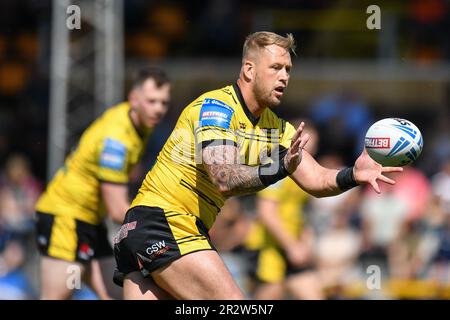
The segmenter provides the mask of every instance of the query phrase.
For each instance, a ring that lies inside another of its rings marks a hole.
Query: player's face
[[[259,53],[257,62],[255,65],[255,71],[256,71],[253,89],[254,89],[254,93],[259,103],[266,106],[271,107],[279,105],[282,97],[287,87],[292,66],[290,52],[285,49],[276,45],[269,45]]]
[[[170,100],[170,84],[165,84],[159,87],[157,87],[153,79],[147,79],[141,86],[134,89],[131,95],[130,101],[133,107],[136,111],[138,115],[140,124],[148,128],[151,128],[158,124],[167,112]]]

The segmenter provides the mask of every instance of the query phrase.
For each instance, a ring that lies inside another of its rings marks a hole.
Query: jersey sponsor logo
[[[231,120],[234,110],[226,104],[219,100],[207,98],[205,98],[202,105],[200,112],[200,127],[207,126],[214,126],[226,129],[229,129]]]
[[[377,149],[389,149],[390,147],[390,138],[388,137],[367,137],[369,138],[365,138],[365,144],[366,148]]]
[[[112,138],[107,138],[104,143],[104,147],[100,156],[100,166],[103,167],[112,169],[117,170],[121,170],[124,168],[126,156],[126,146],[120,142],[116,140],[110,139]]]

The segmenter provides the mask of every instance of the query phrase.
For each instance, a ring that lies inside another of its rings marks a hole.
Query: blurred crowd
[[[261,203],[266,196],[261,194],[229,199],[211,232],[211,237],[233,275],[249,298],[317,298],[340,299],[352,298],[421,299],[435,298],[450,299],[450,119],[447,106],[442,106],[442,116],[426,123],[427,106],[423,106],[421,114],[403,115],[419,126],[424,136],[424,151],[418,162],[396,177],[397,184],[392,187],[383,184],[381,196],[362,186],[337,197],[319,199],[304,195],[293,213],[301,225],[295,236],[297,251],[275,243],[272,248],[297,267],[297,272],[264,282],[256,271],[254,253],[261,249],[253,240],[260,229],[259,238],[271,237]],[[45,185],[49,86],[51,1],[3,0],[0,4],[0,299],[36,299],[39,291],[37,246],[34,242],[34,204]],[[338,10],[339,1],[315,0],[298,1],[280,0],[275,5],[270,1],[160,1],[126,0],[125,5],[125,51],[127,60],[207,57],[211,58],[238,57],[241,53],[242,40],[250,32],[267,25],[262,22],[269,18],[272,31],[283,33],[292,32],[302,43],[301,58],[326,59],[381,59],[376,37],[363,36],[351,28],[352,9],[361,7],[359,1],[350,1],[347,10]],[[361,150],[366,129],[377,119],[390,116],[390,106],[384,106],[375,113],[367,101],[350,88],[345,88],[340,92],[325,92],[303,110],[308,124],[314,123],[317,133],[316,159],[325,166],[338,168],[350,164]],[[399,1],[379,1],[380,5],[396,18],[396,34],[391,38],[395,45],[396,60],[406,58],[422,63],[450,60],[449,25],[449,4],[446,0]],[[165,128],[150,141],[152,151],[134,171],[132,181],[134,193],[140,185],[143,177],[171,129]],[[76,293],[76,299],[96,299],[95,295],[87,288]],[[337,29],[331,21],[349,21],[348,29]],[[295,26],[294,21],[306,22]]]
[[[318,199],[308,195],[293,192],[298,189],[294,184],[278,191],[274,189],[256,195],[229,199],[210,232],[213,241],[237,281],[250,299],[322,299],[373,298],[400,299],[404,298],[423,299],[434,298],[450,300],[450,157],[449,138],[433,150],[434,142],[425,140],[426,148],[419,164],[431,157],[435,157],[436,169],[429,174],[418,166],[406,166],[404,172],[395,176],[396,186],[381,185],[382,194],[377,194],[368,187],[360,187],[336,197]],[[29,159],[21,154],[12,154],[6,160],[0,174],[0,299],[36,299],[39,286],[37,279],[38,254],[33,235],[34,203],[43,189],[43,182],[34,176]],[[310,151],[323,166],[340,169],[361,151],[363,134],[374,119],[361,99],[357,104],[352,97],[350,106],[342,106],[347,93],[332,98],[326,95],[320,98],[306,121],[308,130],[313,137],[309,143]],[[280,208],[284,203],[290,217],[286,231],[294,241],[286,244],[272,240],[277,238],[271,232],[271,217],[278,215],[276,207],[263,208],[264,199],[279,201]],[[137,191],[150,159],[146,158],[134,171],[132,177],[133,193]],[[276,251],[283,257],[286,269],[274,277],[269,274],[281,266],[274,265]],[[95,295],[87,288],[77,294],[76,298],[96,299]],[[260,253],[267,248],[257,243],[272,243],[266,259],[262,259]],[[344,137],[331,145],[328,140],[334,136]],[[352,112],[354,117],[346,116],[346,108],[359,111]],[[295,266],[295,272],[287,272],[291,265]],[[295,229],[289,223],[299,225]],[[270,275],[264,279],[264,271]],[[339,113],[334,109],[339,104]]]
[[[249,298],[262,299],[344,299],[348,298],[373,299],[450,299],[450,136],[443,130],[438,136],[447,138],[427,141],[429,146],[418,163],[405,167],[403,172],[395,175],[396,185],[381,184],[381,194],[377,194],[370,187],[360,187],[335,197],[317,199],[309,195],[302,201],[302,194],[294,194],[295,185],[269,193],[265,191],[251,197],[231,198],[221,212],[211,234],[229,267]],[[361,152],[364,133],[373,121],[373,117],[364,101],[345,91],[340,94],[321,97],[313,106],[306,130],[315,133],[309,143],[310,151],[323,166],[337,169],[349,164]],[[280,237],[273,225],[278,222],[267,218],[268,214],[279,216],[279,221],[285,224],[284,231],[288,234],[294,224],[301,225],[289,242]],[[280,267],[265,258],[268,246],[284,257],[284,265]],[[298,218],[286,218],[286,209],[282,205],[293,202]],[[255,241],[255,230],[261,227],[267,231],[259,234],[260,240]],[[299,252],[305,252],[305,246],[309,248],[303,258],[298,257]],[[269,207],[269,213],[265,212],[268,200],[274,200]],[[283,270],[280,276],[273,276],[275,270]],[[434,169],[427,167],[426,163],[435,163]],[[264,263],[268,265],[265,271]]]
[[[309,243],[304,238],[306,232],[312,232],[313,236],[309,244],[311,253],[298,263],[299,271],[291,275],[288,269],[282,279],[266,280],[263,275],[255,274],[255,264],[247,252],[261,250],[248,239],[256,226],[265,225],[266,229],[270,229],[259,204],[266,196],[247,197],[229,199],[211,232],[214,242],[219,249],[233,274],[250,299],[299,299],[303,298],[354,299],[450,299],[450,158],[447,159],[433,176],[427,177],[419,170],[412,166],[405,168],[404,172],[396,176],[396,186],[382,185],[380,196],[369,188],[358,188],[339,196],[321,199],[309,197],[297,214],[303,216],[303,227],[297,238],[299,243]],[[340,154],[332,153],[319,156],[319,162],[329,167],[341,168],[343,162]],[[279,243],[278,248],[285,256],[287,263],[296,263],[289,247],[285,248]],[[291,282],[300,279],[303,274],[305,279],[314,279],[312,288],[307,282]],[[269,284],[278,286],[284,290],[261,290]],[[296,243],[291,243],[292,248],[300,250]],[[309,292],[296,292],[303,288]],[[269,232],[264,237],[273,237]],[[260,254],[259,263],[264,261]]]

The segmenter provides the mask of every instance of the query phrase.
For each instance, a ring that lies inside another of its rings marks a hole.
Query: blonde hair
[[[262,49],[267,46],[274,44],[283,48],[295,54],[295,50],[296,46],[294,38],[292,34],[288,34],[284,37],[272,32],[260,31],[262,32],[256,32],[251,34],[247,37],[243,47],[243,53],[242,58],[243,62],[247,59],[251,52],[256,51]]]

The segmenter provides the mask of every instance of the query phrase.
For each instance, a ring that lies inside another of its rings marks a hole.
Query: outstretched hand
[[[309,134],[302,135],[302,132],[306,123],[302,122],[301,123],[298,128],[291,141],[291,144],[284,159],[284,165],[286,169],[290,174],[294,172],[300,163],[302,159],[302,150],[307,143],[309,139]]]
[[[353,170],[354,177],[357,183],[362,184],[370,184],[377,193],[381,192],[378,184],[378,180],[382,181],[391,185],[395,184],[395,181],[383,175],[384,173],[395,172],[402,172],[404,168],[400,167],[384,167],[378,163],[373,160],[368,154],[365,148],[361,154],[356,161]]]

